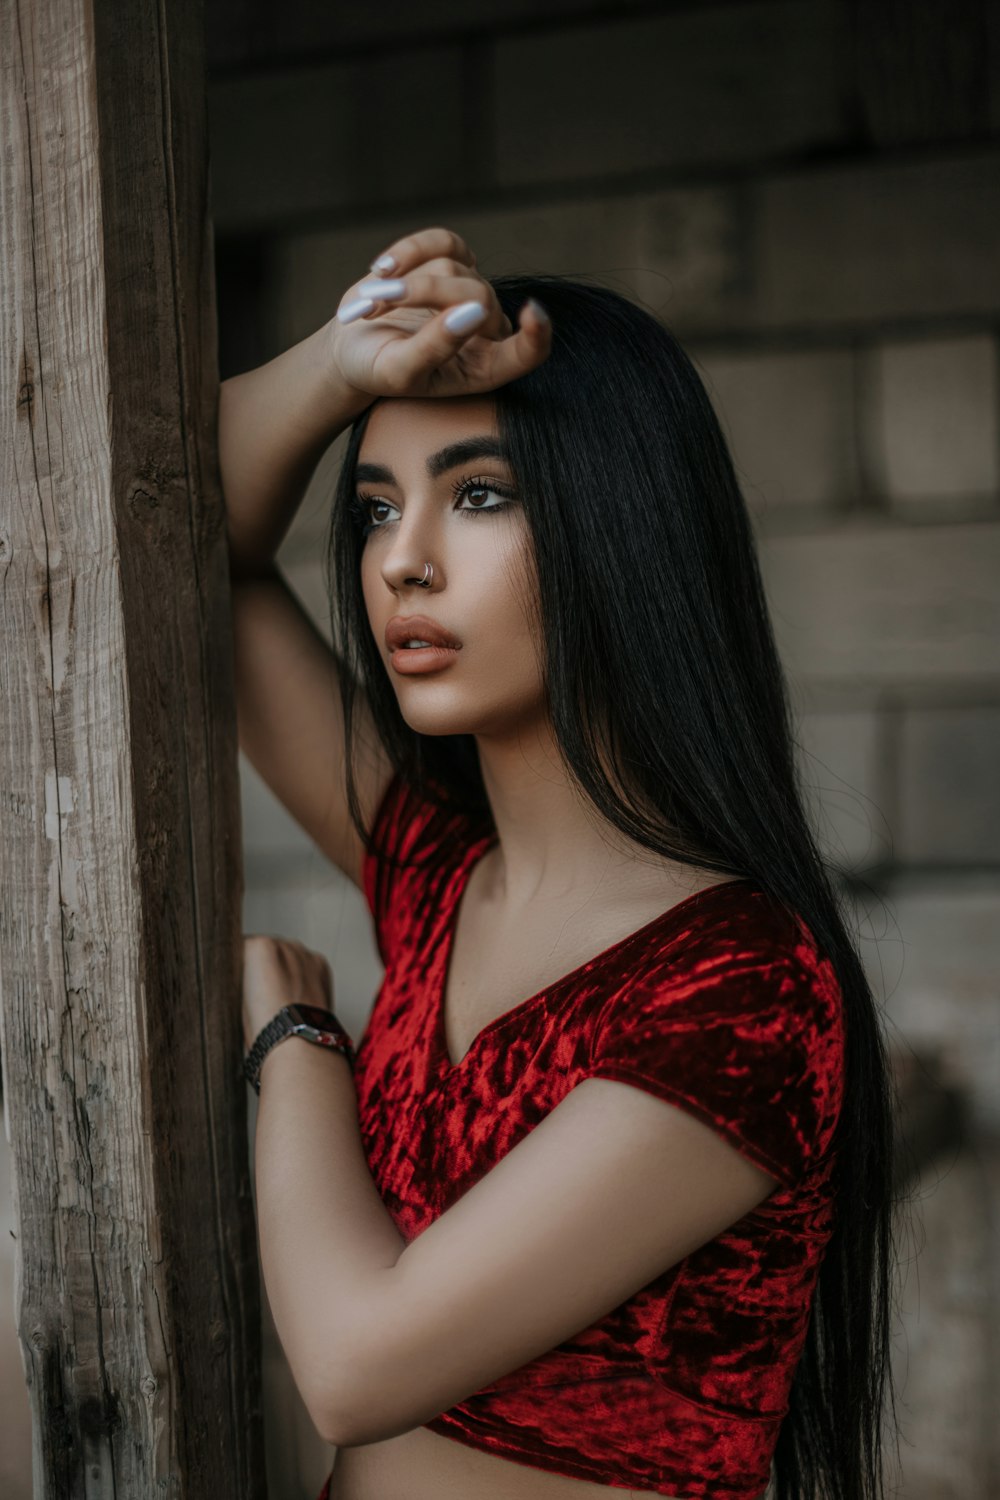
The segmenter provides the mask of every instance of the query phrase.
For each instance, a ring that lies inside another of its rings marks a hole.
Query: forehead
[[[417,459],[458,439],[475,434],[498,433],[495,402],[488,395],[456,398],[402,398],[380,399],[372,405],[358,454],[359,459],[370,460],[387,459],[392,455],[401,461],[407,454]]]

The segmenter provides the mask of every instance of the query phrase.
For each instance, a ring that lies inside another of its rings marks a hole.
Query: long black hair
[[[640,845],[678,862],[747,877],[803,917],[839,979],[845,1006],[845,1094],[837,1131],[836,1222],[822,1262],[806,1340],[775,1450],[772,1481],[775,1500],[875,1500],[884,1496],[883,1427],[887,1395],[895,1419],[891,1349],[895,1256],[893,1175],[897,1103],[880,1016],[832,876],[807,820],[787,690],[767,609],[751,523],[716,414],[692,362],[662,321],[618,293],[586,280],[537,274],[490,278],[510,321],[530,295],[538,299],[553,318],[553,350],[541,367],[490,393],[528,522],[537,574],[537,603],[547,705],[566,768],[607,820]],[[491,817],[473,735],[418,735],[404,721],[369,625],[359,577],[363,538],[348,508],[366,412],[350,433],[332,510],[328,564],[334,641],[342,660],[341,693],[348,747],[348,798],[356,828],[370,849],[352,774],[356,685],[363,685],[382,742],[409,783],[490,824]]]

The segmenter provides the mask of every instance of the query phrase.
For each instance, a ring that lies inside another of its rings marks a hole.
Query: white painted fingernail
[[[369,298],[353,300],[338,311],[337,318],[343,324],[349,323],[371,311],[375,304],[373,299]]]
[[[545,308],[534,298],[529,298],[528,303],[537,319],[543,323],[549,323],[551,320]]]
[[[457,333],[466,331],[485,319],[488,311],[478,301],[470,301],[454,307],[445,317],[444,322],[449,331]]]
[[[375,280],[362,283],[358,288],[358,292],[361,297],[388,300],[399,298],[404,296],[406,292],[406,283],[402,280],[387,280]]]
[[[379,257],[370,265],[369,269],[375,271],[390,271],[396,269],[397,263],[395,259],[392,255],[386,254]]]

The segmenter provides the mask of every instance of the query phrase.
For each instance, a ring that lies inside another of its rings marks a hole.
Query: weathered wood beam
[[[214,446],[217,375],[201,6],[193,0],[0,0],[0,1046],[17,1224],[16,1316],[32,1410],[35,1497],[258,1498],[264,1488],[259,1376],[259,1292],[249,1166],[239,995],[242,877],[227,550]]]

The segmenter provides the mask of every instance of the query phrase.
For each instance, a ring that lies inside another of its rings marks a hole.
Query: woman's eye
[[[349,499],[349,510],[353,518],[361,529],[363,536],[379,528],[385,524],[385,518],[382,514],[376,515],[375,508],[381,506],[393,510],[390,503],[375,497],[356,494]]]
[[[452,488],[453,507],[458,514],[467,516],[485,512],[492,513],[507,508],[516,498],[513,491],[495,482],[473,478],[457,482]],[[375,496],[355,494],[349,503],[351,513],[366,535],[385,526],[392,518],[391,512],[397,509],[392,503]]]
[[[458,508],[466,513],[487,510],[495,510],[502,509],[512,497],[509,491],[487,483],[471,481],[461,486],[457,492],[460,503],[468,499],[474,501],[467,509],[461,503]],[[481,502],[478,497],[490,495],[498,497],[500,503],[492,504]]]

